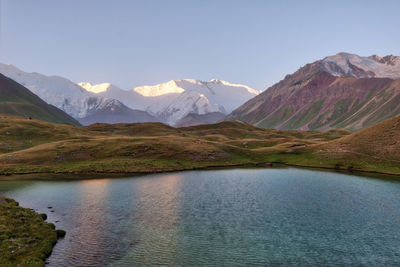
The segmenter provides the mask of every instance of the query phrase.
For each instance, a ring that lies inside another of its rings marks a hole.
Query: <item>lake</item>
[[[66,237],[58,241],[46,266],[152,266],[156,265],[183,266],[201,265],[206,266],[295,265],[322,265],[326,266],[343,265],[387,266],[400,264],[400,183],[393,180],[369,178],[345,174],[291,168],[283,169],[243,169],[190,171],[150,175],[129,178],[68,181],[0,181],[0,194],[16,199],[22,205],[48,214],[48,221],[55,222],[56,227],[67,231]]]

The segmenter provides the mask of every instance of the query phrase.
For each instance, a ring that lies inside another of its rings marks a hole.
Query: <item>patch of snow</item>
[[[354,54],[344,53],[338,53],[337,55],[331,56],[325,58],[320,62],[322,69],[335,76],[352,76],[357,78],[372,77],[399,79],[400,77],[400,57],[389,55],[391,56],[382,57],[375,55],[368,57],[362,57]]]
[[[89,82],[79,82],[81,83],[76,83],[80,86],[86,90],[90,92],[97,93],[99,93],[107,91],[111,86],[111,84],[109,83],[103,83],[94,85]]]
[[[172,80],[166,83],[163,83],[152,86],[143,86],[137,87],[133,89],[135,92],[139,93],[144,96],[149,97],[151,97],[163,95],[173,93],[182,93],[186,90],[184,89],[179,87],[174,80]]]

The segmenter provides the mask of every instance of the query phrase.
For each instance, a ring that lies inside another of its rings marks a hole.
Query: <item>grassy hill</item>
[[[346,168],[361,169],[373,171],[383,171],[400,173],[400,116],[396,116],[381,123],[334,141],[316,146],[315,151],[316,155],[324,160],[336,162],[336,168]]]
[[[78,178],[84,175],[127,175],[135,173],[143,173],[238,165],[265,166],[267,162],[313,167],[373,171],[396,174],[400,174],[399,148],[400,116],[353,134],[344,130],[332,130],[324,132],[265,129],[257,128],[249,124],[235,121],[214,124],[175,128],[159,123],[113,124],[95,124],[85,127],[78,127],[56,124],[16,117],[0,116],[0,174],[6,175],[11,174],[41,173],[76,174]]]
[[[0,75],[0,114],[12,115],[16,115],[25,117],[29,117],[50,122],[57,123],[75,125],[80,125],[77,121],[59,109],[53,106],[48,104],[23,86],[11,79],[1,74]]]

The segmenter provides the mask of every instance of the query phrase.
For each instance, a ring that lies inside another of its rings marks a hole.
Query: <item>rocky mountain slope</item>
[[[129,108],[122,103],[114,99],[110,99],[100,108],[98,108],[88,113],[90,114],[85,117],[78,120],[84,125],[88,125],[99,122],[106,123],[127,123],[150,122],[159,122],[159,120],[153,116],[144,111],[138,110],[134,110]]]
[[[344,128],[354,131],[364,128],[400,114],[400,57],[392,56],[381,57],[377,56],[363,57],[346,53],[340,53],[304,66],[294,73],[286,76],[283,80],[279,82],[233,111],[225,120],[239,120],[251,123],[257,126],[267,128],[313,130],[323,130],[335,128]]]
[[[75,125],[80,125],[77,121],[61,110],[45,102],[26,88],[13,80],[1,74],[0,75],[0,114],[14,115],[26,117],[57,123]]]
[[[99,96],[92,92],[89,92],[71,81],[62,77],[56,76],[47,76],[37,73],[29,73],[22,71],[14,66],[0,63],[0,73],[18,82],[27,88],[46,102],[57,107],[82,123],[93,122],[108,122],[112,123],[123,122],[140,122],[147,117],[154,121],[152,115],[139,113],[127,107],[117,100]],[[105,120],[99,114],[105,115]],[[120,121],[125,117],[127,121]],[[133,116],[138,114],[138,118]],[[110,113],[106,111],[114,111]]]
[[[152,86],[141,86],[128,91],[123,90],[111,84],[105,83],[106,84],[93,85],[86,82],[78,84],[88,91],[97,93],[98,95],[119,100],[131,108],[145,110],[151,114],[172,125],[176,125],[177,122],[189,114],[197,114],[201,115],[213,112],[228,113],[261,92],[244,85],[238,84],[232,84],[228,82],[214,79],[208,82],[190,79],[183,80],[174,80]]]

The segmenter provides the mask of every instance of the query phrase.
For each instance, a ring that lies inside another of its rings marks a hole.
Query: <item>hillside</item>
[[[265,128],[315,130],[323,130],[339,128],[343,128],[353,131],[365,128],[400,114],[400,58],[392,56],[382,57],[375,56],[365,57],[344,53],[339,54],[306,65],[257,96],[247,102],[227,116],[226,120],[241,120]]]
[[[178,121],[175,125],[177,127],[184,127],[197,125],[204,124],[211,124],[216,123],[222,120],[225,116],[225,114],[220,112],[210,112],[212,113],[200,114],[190,113]]]
[[[5,75],[0,74],[0,114],[12,115],[16,115],[25,117],[29,117],[40,120],[57,123],[75,125],[79,125],[79,123],[67,114],[55,107],[46,103],[41,99],[26,88],[11,79],[4,76]]]
[[[349,133],[344,131],[328,132],[324,133],[311,132],[284,131],[269,129],[262,129],[240,122],[224,122],[216,124],[179,128],[175,128],[159,123],[111,124],[95,124],[85,127],[76,127],[52,124],[44,122],[14,117],[0,117],[0,173],[4,174],[21,173],[128,173],[139,173],[174,170],[180,170],[218,166],[228,166],[250,164],[263,164],[266,160],[265,156],[271,153],[279,153],[293,147],[314,144],[334,139]]]
[[[318,156],[327,160],[336,161],[337,167],[351,166],[352,168],[359,169],[369,169],[379,171],[376,165],[382,166],[389,169],[397,168],[400,173],[400,115],[348,136],[330,142],[325,144],[318,145],[315,149]]]
[[[271,163],[342,170],[375,172],[393,174],[400,174],[399,148],[400,132],[400,116],[388,120],[359,132],[351,134],[344,130],[330,130],[326,132],[267,129],[257,128],[249,124],[237,121],[224,122],[213,124],[176,128],[160,123],[109,124],[99,123],[84,127],[61,125],[15,117],[2,116],[0,120],[0,175],[38,173],[56,178],[51,174],[76,174],[79,178],[83,175],[116,175],[121,176],[142,173],[217,167],[240,166],[265,166]],[[5,175],[0,179],[9,179]]]

